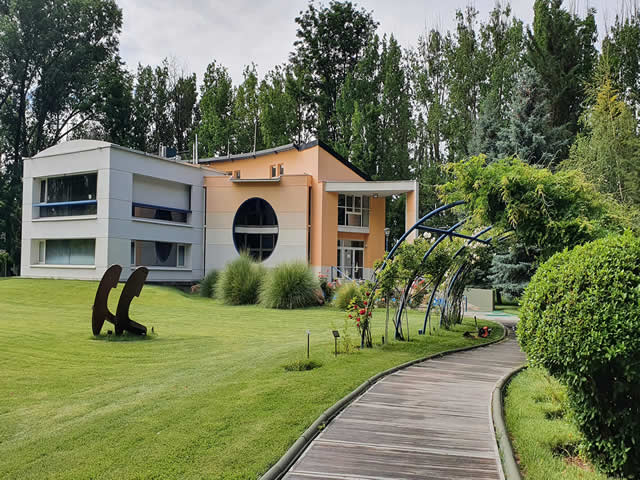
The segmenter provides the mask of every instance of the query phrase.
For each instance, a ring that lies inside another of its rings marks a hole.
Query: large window
[[[244,202],[237,211],[234,221],[233,228],[235,246],[238,252],[246,251],[253,257],[259,261],[267,259],[272,253],[275,247],[278,236],[278,224],[275,212],[271,205],[261,198],[253,198]]]
[[[131,242],[131,264],[136,266],[157,267],[181,268],[186,266],[187,250],[188,246],[184,244],[165,242],[135,240]]]
[[[338,268],[338,276],[353,279],[363,279],[364,269],[364,241],[346,240],[338,240],[337,260]]]
[[[96,198],[97,184],[97,173],[84,174],[45,178],[40,181],[40,203],[36,205],[39,209],[39,217],[45,217],[95,215],[97,211],[97,202]]]
[[[191,185],[158,178],[144,176],[135,174],[133,178],[133,189],[132,216],[136,218],[182,223],[188,223],[191,210]]]
[[[134,217],[159,220],[166,221],[183,223],[187,223],[189,211],[185,210],[137,203],[132,203],[132,214]]]
[[[338,226],[357,227],[369,227],[369,220],[370,204],[368,196],[354,195],[339,194],[338,205]]]
[[[95,239],[72,239],[68,240],[64,240],[43,240],[39,241],[38,250],[38,263],[52,265],[95,265]]]

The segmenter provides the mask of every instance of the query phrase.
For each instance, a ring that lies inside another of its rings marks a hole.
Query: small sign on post
[[[340,336],[340,334],[338,330],[333,330],[332,332],[334,337],[335,345],[335,355],[337,358],[337,340]]]

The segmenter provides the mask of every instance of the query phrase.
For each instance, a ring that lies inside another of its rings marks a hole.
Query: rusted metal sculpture
[[[145,267],[139,267],[131,274],[126,283],[120,296],[115,316],[108,310],[108,300],[111,289],[116,287],[123,268],[119,265],[113,265],[108,268],[100,282],[94,301],[92,317],[92,329],[94,335],[99,335],[105,320],[115,325],[115,334],[120,335],[125,331],[138,335],[146,335],[147,331],[146,327],[130,319],[129,314],[130,305],[133,298],[139,296],[143,287],[148,274],[148,269]]]

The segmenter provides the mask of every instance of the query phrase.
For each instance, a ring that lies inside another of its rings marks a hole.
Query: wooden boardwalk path
[[[490,417],[491,394],[497,381],[511,370],[524,363],[525,357],[511,333],[510,338],[500,343],[423,362],[389,375],[374,385],[333,420],[323,432],[317,436],[284,477],[288,480],[333,479],[478,479],[500,479],[499,457]]]

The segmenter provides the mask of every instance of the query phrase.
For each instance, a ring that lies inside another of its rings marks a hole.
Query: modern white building
[[[143,153],[105,142],[89,140],[78,140],[59,144],[43,151],[31,158],[24,158],[21,275],[28,277],[87,279],[100,279],[109,265],[118,264],[123,265],[122,280],[126,280],[134,268],[143,264],[150,269],[148,281],[165,282],[193,282],[202,278],[204,273],[204,176],[223,176],[207,167],[178,162],[158,156]]]
[[[24,160],[21,276],[97,280],[111,264],[122,265],[122,281],[138,266],[149,267],[148,282],[193,283],[199,281],[208,270],[223,268],[243,250],[268,267],[290,260],[307,261],[316,272],[332,278],[362,279],[371,277],[375,261],[384,256],[388,231],[385,227],[386,196],[406,195],[405,224],[412,226],[418,215],[418,185],[414,180],[396,181],[374,181],[319,140],[302,145],[291,144],[255,152],[201,160],[199,165],[136,151],[106,142],[87,140],[75,140],[56,145]]]

